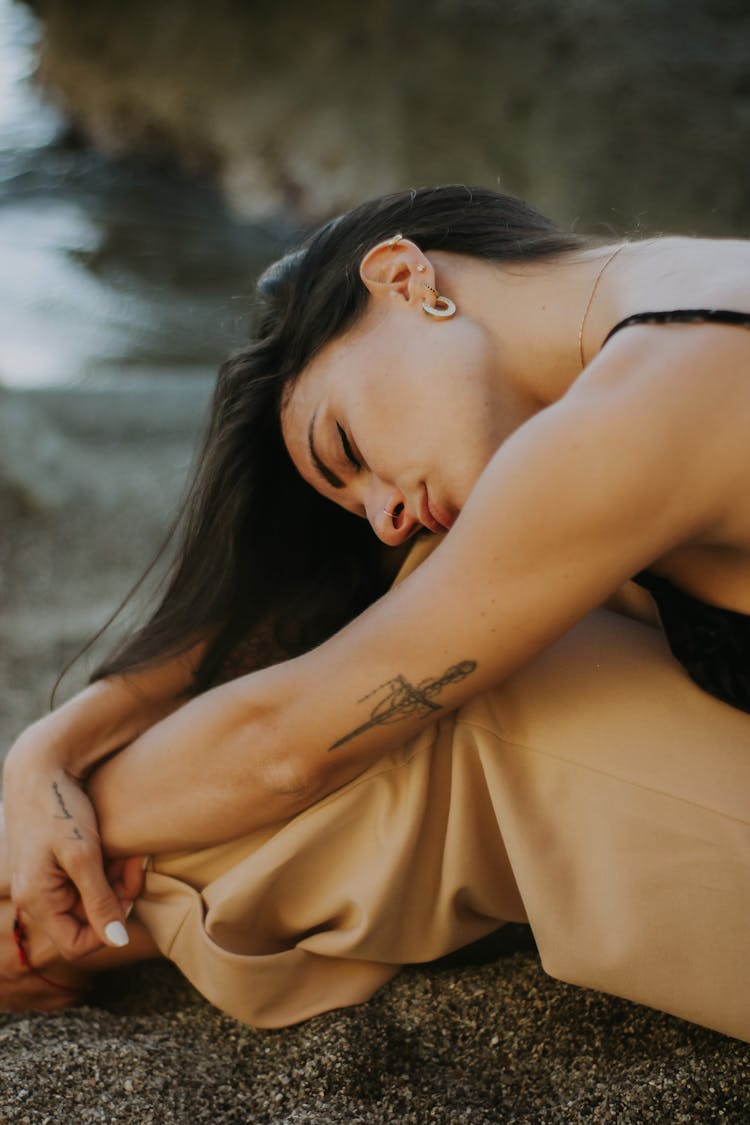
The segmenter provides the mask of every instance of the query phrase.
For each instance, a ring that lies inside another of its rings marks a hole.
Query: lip
[[[452,517],[437,507],[430,499],[426,486],[424,486],[419,505],[419,520],[431,532],[436,533],[449,530],[455,521],[455,517]]]

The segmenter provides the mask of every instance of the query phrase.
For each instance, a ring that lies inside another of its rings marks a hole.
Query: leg
[[[494,752],[486,761],[497,814],[545,969],[554,977],[628,998],[737,1037],[750,1041],[750,980],[745,967],[750,910],[750,717],[716,700],[695,686],[671,657],[661,632],[607,612],[592,614],[499,689],[474,702],[467,716],[493,734]]]
[[[255,1026],[281,1026],[366,998],[403,963],[439,957],[508,921],[530,921],[545,968],[554,977],[629,998],[735,1036],[750,1039],[750,990],[746,969],[746,938],[750,901],[750,719],[696,689],[672,659],[658,630],[604,611],[591,616],[506,683],[474,700],[371,768],[368,772],[281,827],[194,855],[155,857],[136,909],[163,950],[213,1003]]]

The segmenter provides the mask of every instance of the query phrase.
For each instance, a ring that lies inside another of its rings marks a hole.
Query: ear
[[[379,243],[367,252],[360,265],[360,278],[374,300],[402,301],[420,308],[425,298],[425,283],[433,287],[435,283],[435,273],[430,261],[410,239],[395,237]]]

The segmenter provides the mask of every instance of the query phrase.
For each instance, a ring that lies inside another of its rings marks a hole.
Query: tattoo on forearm
[[[61,811],[55,815],[54,819],[73,820],[73,816],[68,809],[57,782],[53,782],[51,787],[58,806]],[[82,841],[84,838],[78,827],[74,824],[72,824],[71,838]]]
[[[414,686],[402,675],[398,675],[372,691],[357,702],[361,702],[384,690],[386,694],[378,700],[372,709],[368,720],[340,738],[328,748],[330,752],[375,726],[393,723],[412,717],[422,717],[441,710],[443,706],[432,701],[445,686],[456,683],[471,674],[477,667],[476,661],[467,660],[451,666],[437,679],[426,679]]]

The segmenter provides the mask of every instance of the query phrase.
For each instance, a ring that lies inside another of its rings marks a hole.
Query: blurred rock
[[[279,0],[273,5],[220,0],[208,5],[192,0],[130,0],[125,6],[116,0],[34,0],[45,29],[39,75],[77,127],[96,144],[113,153],[139,152],[218,176],[235,209],[252,217],[283,213],[317,219],[372,194],[409,184],[456,181],[492,184],[527,197],[565,223],[629,232],[748,233],[750,217],[746,162],[750,144],[750,8],[745,0],[683,0],[679,5],[650,0],[432,0],[427,6],[377,0],[363,6],[343,0]]]
[[[164,469],[164,459],[174,455],[175,446],[181,451],[180,472],[185,470],[185,452],[196,437],[207,402],[211,382],[206,379],[174,377],[151,383],[143,379],[109,387],[45,388],[29,391],[14,391],[0,386],[0,504],[28,514],[52,513],[75,501],[105,505],[128,494],[148,505],[151,493],[160,509],[164,502],[162,488],[146,488],[146,481]]]
[[[7,529],[7,520],[19,512],[41,512],[59,508],[75,489],[80,479],[80,469],[75,449],[50,422],[43,410],[37,409],[23,397],[0,388],[0,514]]]
[[[158,382],[134,381],[125,386],[41,388],[28,391],[0,390],[0,707],[0,760],[17,733],[48,708],[50,691],[60,671],[99,631],[154,557],[177,508],[204,415],[212,380],[173,375]],[[66,693],[82,685],[91,666],[141,612],[134,606],[131,617],[125,616],[85,662],[76,665],[72,682],[66,680]]]

